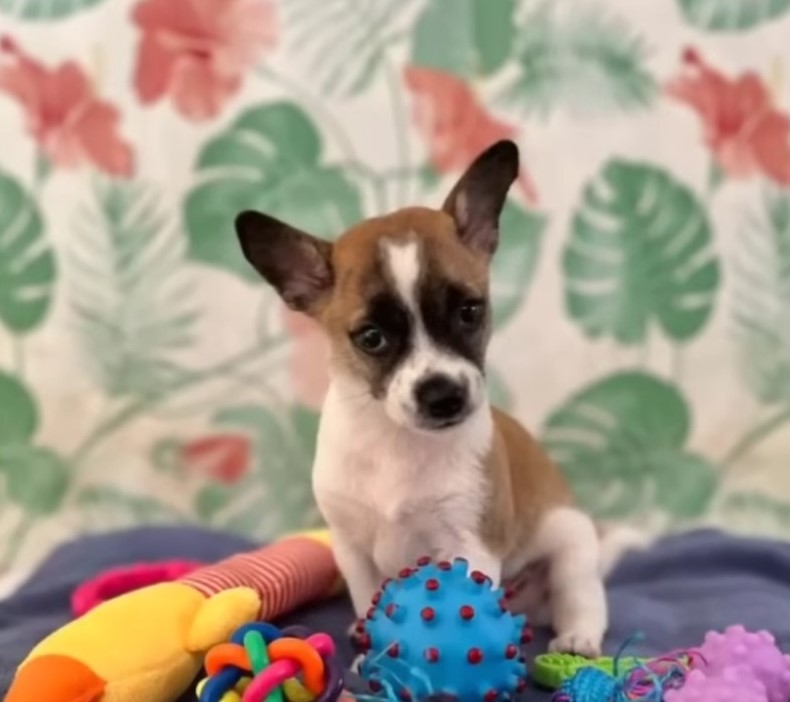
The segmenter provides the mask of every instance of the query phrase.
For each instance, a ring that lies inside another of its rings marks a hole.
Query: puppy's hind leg
[[[550,650],[596,657],[600,655],[604,635],[608,625],[607,605],[600,565],[600,543],[594,524],[588,516],[573,508],[563,507],[552,510],[545,515],[538,529],[536,547],[548,564],[548,584],[552,624],[555,631],[555,637],[550,644]]]

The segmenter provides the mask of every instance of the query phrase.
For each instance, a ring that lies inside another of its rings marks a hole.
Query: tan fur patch
[[[496,553],[504,557],[520,544],[527,543],[545,510],[572,502],[570,491],[561,473],[532,435],[515,419],[500,410],[492,408],[495,425],[494,445],[486,461],[486,473],[491,482],[491,493],[490,502],[481,523],[481,532],[484,542]]]
[[[332,263],[336,281],[332,293],[317,312],[316,317],[329,334],[333,350],[333,361],[343,364],[352,373],[365,375],[365,359],[354,352],[348,338],[348,333],[364,316],[367,304],[376,294],[392,288],[393,284],[382,261],[381,244],[385,240],[404,244],[413,236],[420,241],[421,275],[440,276],[468,287],[471,293],[483,296],[487,294],[488,282],[488,262],[484,256],[472,251],[459,240],[452,217],[443,212],[426,208],[413,207],[400,210],[389,215],[364,221],[343,234],[334,245]]]

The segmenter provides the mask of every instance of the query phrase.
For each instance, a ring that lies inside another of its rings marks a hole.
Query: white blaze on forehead
[[[414,237],[404,242],[385,240],[382,246],[385,261],[396,288],[397,292],[405,306],[417,317],[418,313],[417,285],[420,275],[421,262],[420,255],[420,248],[418,242]]]
[[[484,394],[484,384],[482,374],[474,365],[459,355],[437,347],[427,332],[420,310],[418,285],[422,270],[422,252],[419,241],[416,236],[405,241],[384,240],[381,245],[382,257],[398,297],[412,315],[412,330],[411,347],[407,357],[402,360],[389,382],[386,393],[385,402],[389,415],[400,424],[415,424],[419,422],[415,396],[415,390],[420,382],[434,374],[441,374],[465,383],[469,390],[471,405],[476,408],[481,405]]]

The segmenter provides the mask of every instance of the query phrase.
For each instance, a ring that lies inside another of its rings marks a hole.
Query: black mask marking
[[[364,319],[360,326],[371,324],[379,328],[386,337],[388,345],[386,352],[373,356],[367,356],[364,361],[371,372],[371,388],[373,396],[379,398],[383,396],[388,380],[399,365],[410,354],[413,344],[413,319],[405,305],[394,294],[383,292],[373,297],[370,302]],[[364,351],[358,352],[364,355]]]
[[[489,312],[486,300],[480,300],[486,308],[479,324],[471,326],[464,324],[460,312],[463,304],[471,300],[479,300],[461,286],[435,276],[426,276],[420,285],[419,300],[421,316],[427,333],[437,346],[467,359],[482,371],[484,366]]]

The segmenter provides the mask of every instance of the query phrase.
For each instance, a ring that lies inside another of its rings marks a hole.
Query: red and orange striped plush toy
[[[201,668],[204,656],[210,648],[227,640],[236,629],[250,621],[274,619],[304,604],[330,596],[342,587],[326,532],[309,532],[288,537],[271,545],[192,572],[177,581],[157,584],[108,600],[51,634],[34,648],[19,668],[5,702],[173,702],[187,689]]]

